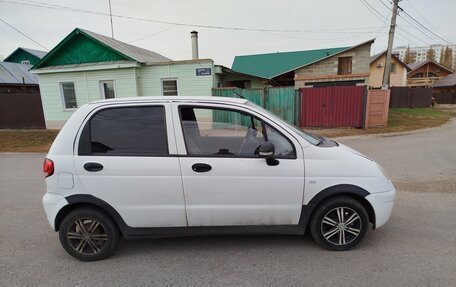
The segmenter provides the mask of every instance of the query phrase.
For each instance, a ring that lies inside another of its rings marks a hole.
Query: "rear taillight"
[[[46,175],[45,177],[49,177],[49,176],[53,175],[54,171],[54,162],[51,160],[47,158],[46,158],[43,165],[43,170]]]

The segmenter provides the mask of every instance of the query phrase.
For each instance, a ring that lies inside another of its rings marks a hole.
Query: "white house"
[[[47,128],[61,128],[66,121],[77,108],[86,103],[102,99],[128,97],[167,95],[186,95],[211,96],[211,88],[220,85],[217,81],[220,77],[215,75],[213,59],[199,59],[183,61],[173,61],[163,56],[151,51],[124,43],[115,39],[77,28],[73,31],[54,48],[32,68],[32,72],[38,75],[44,113]]]

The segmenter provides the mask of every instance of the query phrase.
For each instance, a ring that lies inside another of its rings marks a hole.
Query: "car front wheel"
[[[71,211],[63,220],[59,229],[59,235],[60,241],[64,249],[72,256],[82,261],[94,261],[103,259],[107,257],[112,253],[116,246],[119,238],[119,232],[114,222],[103,212],[99,210],[90,208],[81,208]]]
[[[341,251],[350,249],[360,242],[366,233],[369,222],[367,213],[363,205],[354,199],[347,197],[336,197],[323,202],[316,210],[312,217],[310,224],[310,229],[312,236],[316,242],[325,248],[331,250]]]

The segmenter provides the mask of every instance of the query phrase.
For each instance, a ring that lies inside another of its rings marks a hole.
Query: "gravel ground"
[[[41,170],[44,154],[0,154],[0,286],[149,286],[153,285],[178,286],[203,286],[207,285],[250,286],[268,285],[275,286],[453,286],[456,281],[456,176],[456,121],[443,127],[399,136],[371,136],[340,140],[380,162],[391,175],[399,192],[392,218],[385,226],[375,231],[369,231],[364,240],[356,249],[348,252],[329,252],[320,248],[307,236],[242,236],[182,238],[124,241],[112,258],[103,261],[83,263],[72,258],[61,248],[57,234],[53,232],[47,223],[41,203],[45,188]]]

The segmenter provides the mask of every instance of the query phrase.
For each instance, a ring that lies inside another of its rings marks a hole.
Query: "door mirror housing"
[[[262,158],[266,158],[273,157],[275,152],[275,148],[273,144],[271,142],[267,141],[265,142],[259,146],[258,155]]]
[[[278,160],[274,158],[275,150],[275,148],[272,142],[267,141],[260,145],[258,150],[258,154],[260,158],[264,158],[266,159],[266,163],[271,166],[275,166],[279,164],[279,162]]]

